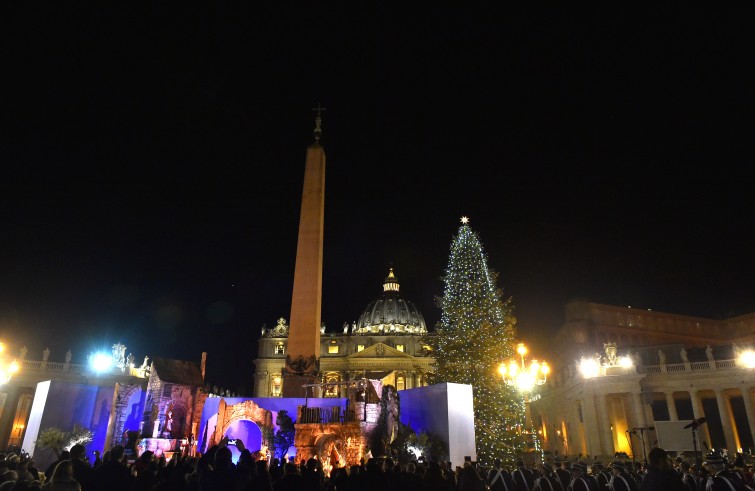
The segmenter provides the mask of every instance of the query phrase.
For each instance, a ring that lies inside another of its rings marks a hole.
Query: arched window
[[[274,354],[279,355],[285,354],[285,347],[283,342],[277,342],[275,346],[274,353]]]
[[[275,374],[272,379],[271,388],[271,397],[281,397],[281,391],[282,383],[280,374]]]
[[[405,377],[402,375],[397,375],[396,380],[396,390],[399,391],[404,390],[406,387],[405,381]]]

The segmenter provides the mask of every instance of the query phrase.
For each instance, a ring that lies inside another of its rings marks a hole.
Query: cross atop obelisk
[[[321,103],[318,103],[318,107],[311,109],[316,112],[315,124],[314,135],[315,139],[315,143],[318,144],[320,140],[322,133],[322,111],[324,111],[328,108],[322,107]]]

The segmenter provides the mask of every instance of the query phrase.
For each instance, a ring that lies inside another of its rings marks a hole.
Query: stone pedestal
[[[317,395],[313,393],[314,387],[306,387],[306,385],[319,383],[320,382],[319,378],[313,375],[297,375],[283,374],[282,393],[282,398],[297,398],[316,397]]]

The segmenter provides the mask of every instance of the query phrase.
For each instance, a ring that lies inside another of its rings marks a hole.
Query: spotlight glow
[[[741,365],[746,368],[755,368],[755,351],[751,350],[747,350],[740,353],[738,357],[738,360]]]
[[[91,367],[97,372],[104,372],[110,369],[112,365],[112,357],[103,353],[97,353],[92,356],[90,363]]]
[[[590,358],[584,358],[580,361],[579,368],[580,372],[584,378],[593,378],[599,375],[600,370],[600,366],[596,359]]]

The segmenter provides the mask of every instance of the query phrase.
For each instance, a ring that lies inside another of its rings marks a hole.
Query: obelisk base
[[[312,385],[320,382],[318,376],[312,375],[288,374],[284,373],[282,379],[282,398],[294,398],[317,397],[317,387]]]

